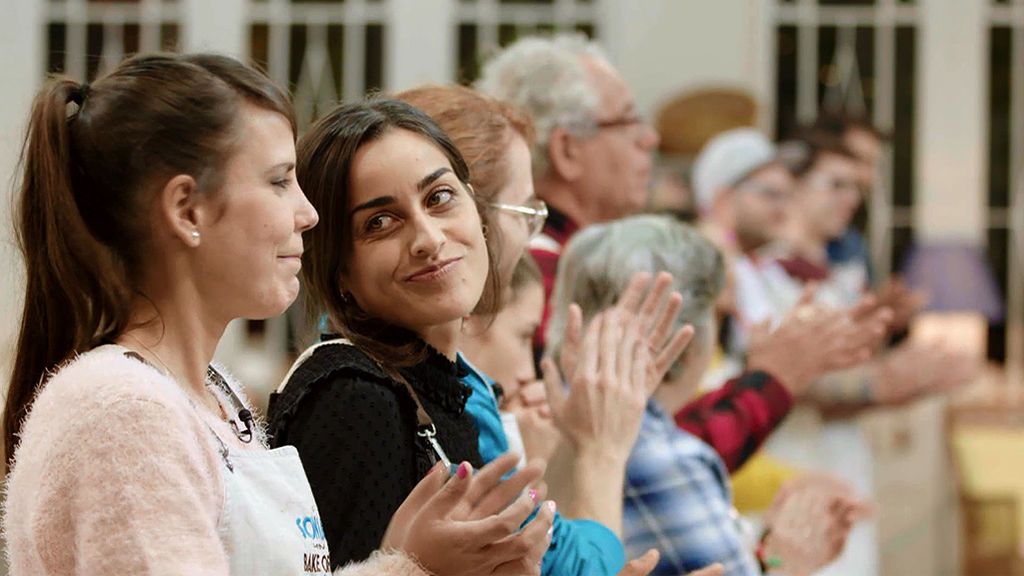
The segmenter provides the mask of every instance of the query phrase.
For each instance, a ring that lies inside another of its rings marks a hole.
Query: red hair
[[[495,201],[498,193],[508,181],[507,150],[513,136],[517,135],[523,138],[528,146],[532,144],[534,129],[529,117],[512,105],[490,97],[466,87],[455,85],[446,86],[430,85],[399,93],[395,97],[421,110],[431,117],[451,139],[459,150],[469,166],[471,183],[478,197],[485,203]]]

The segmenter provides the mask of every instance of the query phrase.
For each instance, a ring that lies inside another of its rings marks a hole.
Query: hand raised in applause
[[[682,303],[681,295],[670,291],[672,276],[662,272],[653,282],[649,274],[637,273],[632,279],[616,305],[598,314],[582,333],[582,314],[578,306],[571,305],[560,359],[561,375],[553,360],[546,358],[542,363],[551,415],[565,438],[578,450],[599,449],[624,460],[632,449],[648,397],[661,382],[669,368],[687,346],[693,335],[693,328],[688,325],[672,331]],[[568,394],[562,387],[562,374],[568,383]]]

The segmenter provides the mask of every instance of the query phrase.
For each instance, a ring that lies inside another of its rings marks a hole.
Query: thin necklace
[[[123,335],[131,338],[153,356],[163,367],[168,374],[176,381],[180,383],[184,383],[162,358],[160,356],[157,352],[148,346],[137,337],[135,335],[128,332],[124,332]],[[221,418],[225,421],[229,420],[228,416],[224,408],[219,399],[215,398],[214,399],[221,414]]]

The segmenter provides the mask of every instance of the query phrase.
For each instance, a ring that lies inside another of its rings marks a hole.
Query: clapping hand
[[[523,528],[519,528],[541,502],[546,488],[542,485],[523,491],[543,475],[544,466],[534,461],[502,482],[502,477],[512,471],[518,461],[518,455],[505,454],[474,474],[468,463],[461,463],[456,474],[450,477],[447,468],[439,464],[418,484],[395,513],[382,542],[382,549],[398,549],[413,557],[430,573],[458,576],[483,574],[504,575],[538,574],[541,559],[548,548],[555,509],[553,501],[544,503],[536,517]]]
[[[844,369],[869,360],[884,339],[892,313],[888,308],[879,307],[873,297],[867,297],[851,309],[845,310],[833,309],[814,304],[814,287],[809,287],[791,312],[772,330],[768,321],[756,326],[751,333],[747,363],[748,370],[764,370],[778,380],[797,398],[806,393],[815,380],[829,372]]]
[[[788,482],[777,494],[766,517],[767,533],[763,542],[766,553],[780,559],[785,574],[795,576],[810,575],[832,562],[842,551],[850,531],[857,522],[871,514],[871,507],[857,498],[850,487],[839,479],[820,473],[806,473]]]
[[[669,293],[673,277],[661,272],[652,284],[650,274],[639,273],[634,276],[617,304],[594,317],[583,334],[581,309],[574,304],[570,307],[564,342],[560,357],[561,374],[551,358],[545,358],[542,365],[552,417],[565,437],[577,448],[600,445],[604,450],[615,445],[624,459],[632,448],[647,400],[693,337],[693,327],[685,326],[671,332],[683,301],[678,293]],[[568,393],[561,387],[563,374],[568,381]]]

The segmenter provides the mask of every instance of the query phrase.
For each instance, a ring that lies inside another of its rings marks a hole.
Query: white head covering
[[[717,195],[723,188],[734,186],[759,168],[771,163],[777,159],[777,148],[760,132],[752,128],[738,128],[721,133],[707,142],[696,159],[692,169],[692,183],[699,210],[704,213],[709,211]]]

